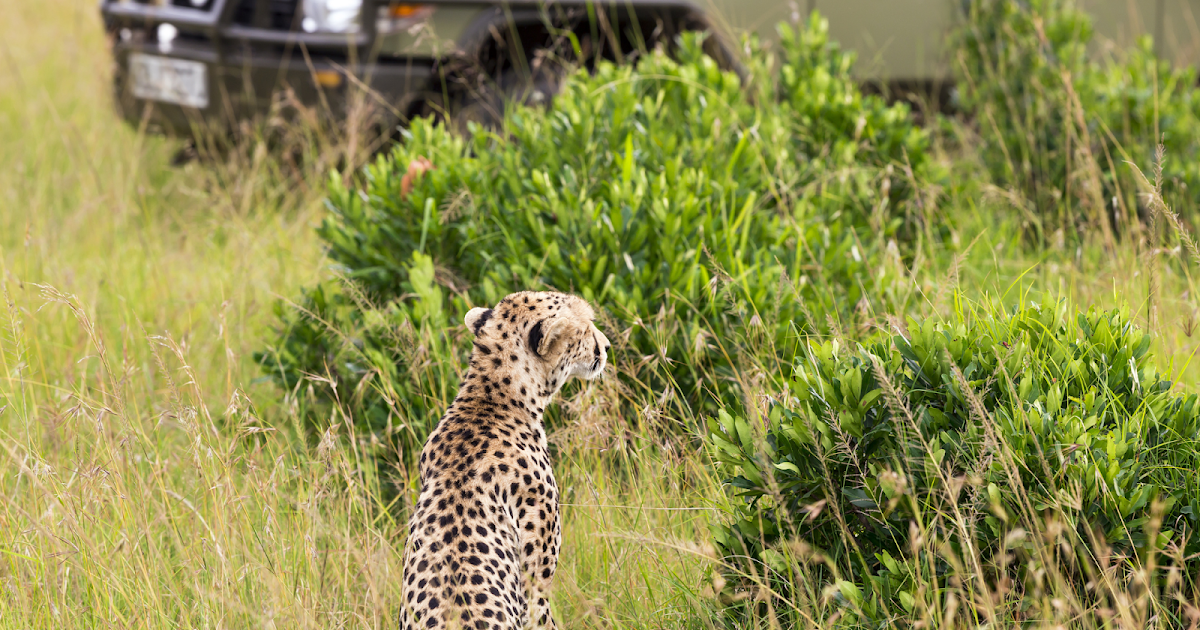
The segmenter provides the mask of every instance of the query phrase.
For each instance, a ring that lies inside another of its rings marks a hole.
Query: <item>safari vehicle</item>
[[[430,0],[419,4],[386,0],[101,0],[101,11],[112,42],[116,98],[124,117],[133,122],[145,121],[164,131],[186,133],[200,126],[222,125],[268,112],[276,96],[284,92],[305,105],[327,105],[327,112],[345,109],[349,93],[367,94],[381,110],[400,120],[428,111],[491,109],[504,97],[538,100],[553,95],[565,61],[625,60],[686,29],[711,30],[710,51],[725,64],[736,65],[738,34],[753,31],[768,45],[777,38],[775,24],[782,20],[798,20],[815,8],[828,18],[832,37],[860,54],[855,71],[861,78],[900,83],[932,84],[945,81],[950,74],[942,43],[973,0],[495,0]],[[1200,12],[1200,0],[1081,0],[1081,4],[1095,16],[1099,35],[1123,45],[1145,31],[1156,35],[1161,54],[1179,61],[1193,61],[1198,51],[1190,49]]]

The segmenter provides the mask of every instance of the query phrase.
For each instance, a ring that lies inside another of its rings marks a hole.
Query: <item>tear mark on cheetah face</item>
[[[572,376],[592,380],[604,372],[610,343],[594,324],[594,309],[579,297],[553,292],[523,292],[510,295],[493,308],[472,308],[464,321],[475,337],[470,364],[457,396],[425,444],[420,457],[421,492],[410,521],[404,559],[403,596],[400,624],[403,629],[460,627],[481,630],[555,629],[547,597],[557,562],[561,539],[558,489],[551,469],[542,417],[550,400]]]

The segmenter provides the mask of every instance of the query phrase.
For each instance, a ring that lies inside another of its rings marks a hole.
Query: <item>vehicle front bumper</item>
[[[155,43],[133,41],[123,42],[114,36],[114,89],[119,111],[133,125],[147,124],[152,130],[184,135],[194,134],[201,130],[229,129],[238,122],[275,113],[288,114],[286,95],[294,95],[293,102],[309,108],[321,117],[340,117],[346,115],[354,98],[361,98],[366,105],[361,111],[377,114],[381,120],[404,119],[413,104],[426,96],[432,82],[434,62],[426,59],[387,59],[355,64],[315,53],[306,56],[301,50],[254,50],[248,45],[222,51],[207,41],[175,40],[169,50],[163,50]],[[129,58],[134,52],[144,54],[203,63],[207,68],[208,106],[200,109],[134,97],[128,74]]]

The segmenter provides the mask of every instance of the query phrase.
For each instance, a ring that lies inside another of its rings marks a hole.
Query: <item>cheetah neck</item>
[[[474,411],[480,416],[509,417],[522,423],[527,422],[540,425],[546,408],[561,388],[566,379],[560,376],[544,374],[526,361],[509,361],[496,365],[492,362],[494,358],[477,349],[472,355],[471,364],[453,406],[460,412]]]

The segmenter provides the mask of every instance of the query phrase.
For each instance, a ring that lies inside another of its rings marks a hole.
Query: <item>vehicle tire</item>
[[[460,75],[455,81],[448,81],[447,94],[430,94],[414,113],[414,117],[431,116],[463,135],[468,134],[469,123],[474,122],[487,129],[498,129],[502,124],[507,103],[515,102],[527,105],[549,105],[560,90],[569,69],[559,64],[545,64],[532,72],[510,67],[502,70],[495,79],[476,74],[473,82]]]
[[[549,106],[561,89],[566,73],[564,69],[552,70],[537,70],[532,73],[519,71],[513,67],[504,71],[494,84],[465,97],[458,111],[454,114],[455,126],[465,130],[467,123],[472,121],[490,129],[498,129],[503,121],[505,108],[510,103],[519,103],[531,106]]]

